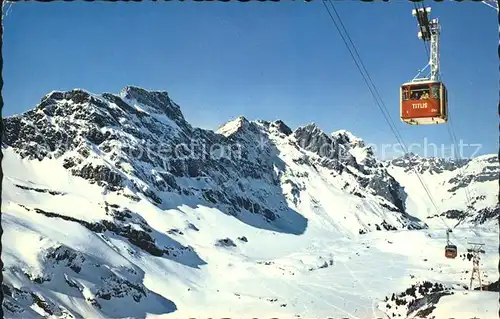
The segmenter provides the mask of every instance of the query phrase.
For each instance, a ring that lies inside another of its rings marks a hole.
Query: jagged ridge
[[[279,180],[289,173],[289,169],[278,156],[281,152],[279,144],[288,144],[299,150],[300,156],[293,160],[299,165],[320,166],[330,171],[331,175],[348,176],[342,188],[359,197],[373,196],[384,209],[400,213],[400,222],[409,227],[418,227],[406,213],[399,185],[377,162],[371,150],[365,147],[366,156],[359,162],[351,152],[354,148],[365,148],[362,141],[345,132],[337,132],[331,135],[326,134],[314,124],[299,128],[293,131],[281,121],[270,122],[262,121],[251,122],[241,117],[221,127],[217,133],[194,128],[186,122],[178,105],[172,101],[166,91],[147,91],[141,88],[128,86],[118,95],[107,93],[96,95],[80,89],[67,92],[53,92],[44,97],[36,108],[22,115],[6,118],[4,144],[13,147],[23,158],[62,158],[65,166],[74,176],[79,176],[99,185],[110,191],[120,192],[138,200],[143,195],[160,207],[166,208],[163,197],[167,193],[192,196],[216,206],[226,213],[237,216],[241,208],[261,215],[268,221],[273,221],[285,214],[291,214],[287,199],[283,197],[282,182],[292,185],[295,204],[300,193],[297,181],[288,178],[284,181]],[[201,182],[198,187],[181,187],[178,179],[192,178]],[[251,188],[244,186],[253,180],[259,180],[265,182],[259,189],[254,182]],[[270,204],[270,196],[274,198],[275,205]]]

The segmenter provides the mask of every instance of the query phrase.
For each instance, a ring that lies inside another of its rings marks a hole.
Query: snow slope
[[[444,318],[450,314],[455,312],[455,309],[460,309],[460,313],[454,317],[457,319],[466,319],[475,317],[482,318],[498,318],[499,313],[499,301],[498,292],[485,292],[472,291],[470,292],[463,292],[450,296],[444,296],[439,305],[433,313],[438,318]]]
[[[92,94],[83,90],[49,93],[36,108],[22,115],[4,119],[2,205],[4,281],[2,287],[6,298],[2,307],[6,318],[37,318],[48,315],[58,318],[111,318],[258,317],[302,318],[306,317],[383,318],[389,313],[385,298],[419,281],[439,282],[459,292],[468,284],[467,270],[471,263],[462,257],[452,260],[443,258],[444,227],[428,218],[432,213],[419,190],[409,182],[412,177],[401,164],[379,162],[362,140],[345,131],[326,134],[313,123],[291,131],[283,122],[249,121],[242,117],[224,124],[216,133],[191,127],[165,91],[152,92],[128,86],[121,94]],[[478,218],[473,213],[453,232],[461,255],[468,241],[484,241],[486,253],[482,261],[483,277],[487,282],[496,276],[498,237],[494,215]],[[468,162],[467,174],[487,176],[467,184],[473,194],[481,197],[477,207],[494,211],[496,203],[490,177],[498,174],[498,168],[489,157]],[[455,181],[458,171],[452,170],[428,176],[430,187],[441,188],[444,182]],[[446,209],[465,209],[443,191],[438,198]],[[447,304],[433,311],[446,311],[454,301],[451,295]]]

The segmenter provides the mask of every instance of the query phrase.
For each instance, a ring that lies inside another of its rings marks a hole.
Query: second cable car
[[[445,257],[448,258],[452,259],[456,258],[457,254],[457,246],[451,243],[449,239],[449,233],[453,232],[452,231],[451,229],[447,229],[446,233],[447,237],[447,244],[445,247]]]
[[[456,258],[457,254],[457,247],[455,245],[451,244],[450,245],[446,245],[445,250],[445,257],[448,258],[452,259]]]
[[[401,120],[409,124],[417,125],[426,124],[442,124],[448,122],[448,112],[447,108],[448,104],[447,92],[446,88],[442,82],[428,80],[430,81],[411,82],[403,84],[400,89],[400,114]]]

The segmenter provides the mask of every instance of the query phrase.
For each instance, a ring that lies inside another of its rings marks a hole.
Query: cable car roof
[[[424,84],[431,84],[435,83],[440,84],[444,84],[440,81],[425,80],[425,81],[407,82],[402,84],[401,86],[408,86]]]

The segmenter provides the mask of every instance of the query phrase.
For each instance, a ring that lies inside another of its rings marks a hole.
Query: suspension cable
[[[455,159],[457,160],[459,167],[459,173],[463,179],[465,175],[464,173],[465,169],[461,166],[462,160],[461,156],[457,148],[457,140],[452,123],[450,114],[448,118],[449,125],[446,125],[449,134],[451,138],[453,147],[454,147],[453,151],[455,155]],[[471,197],[468,185],[466,183],[465,187],[466,205],[466,213],[470,209],[472,209],[472,197]],[[426,44],[426,41],[423,41],[424,46],[428,59],[430,60],[429,50]],[[455,228],[467,217],[467,213],[462,218],[460,218],[453,228]],[[420,10],[414,1],[414,6],[416,11]],[[425,9],[424,0],[421,4],[421,9]],[[420,24],[420,20],[418,20],[421,32],[422,32],[422,28]],[[439,77],[442,81],[442,76],[440,73]],[[416,18],[418,19],[418,14]]]
[[[452,140],[452,143],[454,147],[455,158],[458,162],[459,168],[459,172],[462,177],[462,181],[465,177],[465,168],[461,165],[464,161],[457,147],[457,140],[454,128],[453,127],[450,115],[448,115],[449,126],[447,125],[448,132]],[[469,189],[469,185],[465,183],[465,189],[464,189],[466,197],[466,213],[468,210],[472,210],[472,198],[471,193]],[[467,216],[466,215],[458,221],[454,228],[458,226]]]
[[[405,152],[407,155],[408,150],[402,138],[394,124],[387,109],[374,84],[356,48],[343,24],[341,19],[332,2],[324,0],[323,3],[332,21],[341,37],[349,52],[373,97],[377,105],[381,111],[387,123]],[[434,208],[438,217],[439,217],[447,229],[451,229],[450,228],[441,216],[438,208],[426,184],[414,166],[410,166],[414,172],[422,185]],[[353,53],[333,16],[325,2],[329,2],[329,3],[343,28],[345,33],[351,44],[355,53],[359,60],[359,64]],[[361,70],[360,63],[363,68]],[[363,74],[363,69],[366,74]]]
[[[459,172],[462,176],[462,180],[464,177],[464,170],[461,165],[462,161],[461,155],[458,151],[457,146],[457,140],[452,123],[450,114],[448,117],[448,121],[449,125],[446,125],[447,129],[452,141],[452,145],[454,146],[453,152],[455,153],[455,158],[459,164]],[[468,185],[466,183],[465,187],[466,203],[466,210],[471,209],[472,201]],[[427,46],[425,40],[423,42],[428,59],[430,60],[429,50]],[[467,216],[465,216],[458,221],[454,228],[458,226],[460,223]],[[424,0],[421,3],[421,9],[425,9]],[[418,12],[418,6],[416,2],[414,2],[414,7]],[[442,75],[440,73],[438,77],[442,79]],[[420,26],[421,32],[423,27]],[[418,19],[418,14],[417,17]]]

